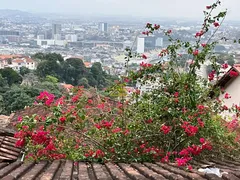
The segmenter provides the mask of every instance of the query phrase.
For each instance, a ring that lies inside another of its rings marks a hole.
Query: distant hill
[[[31,21],[32,22],[37,21],[44,20],[43,18],[39,16],[32,13],[27,12],[18,10],[4,9],[0,9],[0,18],[8,19],[14,21],[23,22],[27,22]]]

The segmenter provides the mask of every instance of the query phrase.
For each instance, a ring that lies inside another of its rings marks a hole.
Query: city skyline
[[[91,0],[82,2],[78,0],[43,0],[39,1],[25,0],[21,0],[21,2],[16,0],[10,0],[1,3],[1,9],[12,9],[25,11],[35,13],[60,13],[68,15],[73,15],[92,16],[101,14],[107,16],[122,16],[145,17],[153,17],[186,18],[199,19],[203,17],[203,11],[206,5],[210,5],[216,0],[203,0],[199,1],[191,0],[181,0],[183,1],[171,0],[166,1],[160,0],[152,0],[140,2],[136,0],[126,1],[128,0]],[[240,16],[237,9],[240,5],[240,1],[236,0],[222,0],[222,4],[221,9],[223,10],[228,9],[227,19],[232,20],[238,20]]]

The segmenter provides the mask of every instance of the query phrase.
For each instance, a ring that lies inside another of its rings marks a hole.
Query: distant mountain
[[[20,17],[18,16],[23,17],[33,17],[34,15],[30,13],[18,10],[2,9],[0,9],[0,17],[6,17],[4,18],[15,17]]]
[[[27,12],[18,10],[4,9],[0,9],[0,18],[8,19],[8,20],[20,22],[30,22],[39,21],[43,20],[43,18],[37,15]]]

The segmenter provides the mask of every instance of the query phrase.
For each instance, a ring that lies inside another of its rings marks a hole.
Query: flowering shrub
[[[174,160],[180,166],[186,166],[191,170],[190,162],[193,158],[201,156],[239,153],[239,138],[234,131],[238,126],[238,113],[240,109],[238,106],[233,107],[237,115],[235,120],[227,123],[217,115],[224,111],[229,111],[231,107],[226,107],[217,96],[223,91],[211,82],[219,77],[220,71],[227,68],[226,64],[216,65],[216,59],[212,51],[216,43],[212,41],[212,35],[207,42],[202,42],[201,38],[206,34],[211,27],[218,29],[221,24],[220,20],[225,18],[226,12],[221,12],[212,18],[211,13],[220,4],[219,0],[206,8],[203,26],[196,34],[196,44],[192,44],[171,38],[172,30],[164,30],[158,25],[146,24],[146,30],[143,34],[148,35],[157,30],[161,30],[168,36],[171,43],[168,47],[160,52],[159,57],[168,56],[169,62],[161,61],[157,64],[141,63],[139,72],[130,72],[128,77],[124,77],[122,81],[108,89],[108,96],[102,96],[96,93],[89,98],[87,91],[80,87],[74,89],[72,93],[58,99],[47,92],[42,92],[36,99],[38,106],[45,106],[49,112],[48,116],[35,115],[31,117],[20,117],[17,125],[18,131],[14,136],[19,139],[15,145],[26,148],[26,157],[36,160],[47,159],[60,159],[65,158],[74,160],[132,162],[153,161],[169,162]],[[128,98],[125,86],[129,82],[156,83],[157,87],[146,93],[141,93],[137,90]],[[184,49],[193,59],[188,72],[179,71],[178,61],[181,56],[177,51]],[[206,59],[210,59],[213,69],[209,76],[208,80],[203,80],[196,75],[196,71]],[[126,66],[131,59],[131,51],[128,51],[129,55],[127,59]],[[231,98],[231,94],[225,93],[225,99]],[[237,72],[232,71],[230,76],[238,76]],[[142,55],[142,59],[147,59],[147,55]]]

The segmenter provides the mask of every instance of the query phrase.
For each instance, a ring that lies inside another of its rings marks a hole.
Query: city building
[[[144,53],[145,49],[145,38],[143,37],[138,37],[137,42],[137,53]]]
[[[65,35],[65,40],[67,40],[69,42],[77,42],[78,38],[77,35],[73,34],[67,34],[69,35]]]
[[[107,32],[108,30],[108,24],[103,22],[100,22],[98,27],[99,29],[99,31],[103,32]]]
[[[61,34],[61,24],[53,24],[52,27],[52,37],[53,37],[57,34]]]
[[[38,34],[37,39],[41,40],[45,39],[44,36],[45,35],[39,35]]]
[[[26,67],[31,70],[35,70],[37,66],[37,63],[35,61],[28,57],[21,56],[15,55],[17,56],[11,55],[1,55],[0,58],[0,69],[2,69],[8,67],[9,67],[17,71],[19,71],[21,67]]]
[[[156,39],[155,46],[158,47],[163,47],[163,38],[159,37]]]
[[[0,30],[0,41],[3,42],[19,42],[20,40],[20,33],[18,31],[14,31]]]

